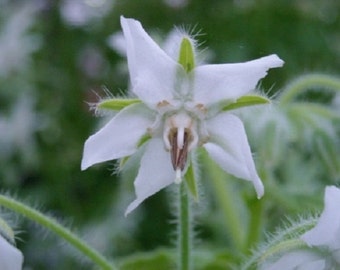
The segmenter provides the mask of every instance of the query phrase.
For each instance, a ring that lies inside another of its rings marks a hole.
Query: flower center
[[[183,134],[180,134],[178,130],[175,129],[170,132],[169,136],[169,140],[171,147],[170,151],[172,164],[174,169],[176,172],[176,182],[180,182],[181,180],[181,173],[184,169],[186,164],[187,159],[189,142],[190,138],[190,134],[186,131],[185,130]],[[181,141],[181,144],[179,144],[179,141]]]
[[[166,119],[165,124],[163,136],[166,148],[170,151],[172,165],[176,173],[175,183],[180,183],[182,178],[182,172],[184,171],[187,161],[188,154],[193,148],[197,146],[198,140],[198,136],[196,130],[196,123],[187,113],[181,112],[182,113],[175,114]]]

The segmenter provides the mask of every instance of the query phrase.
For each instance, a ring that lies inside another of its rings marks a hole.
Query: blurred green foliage
[[[177,25],[198,34],[199,46],[211,63],[240,62],[275,53],[287,63],[283,68],[270,71],[269,75],[260,85],[269,96],[274,96],[297,76],[312,72],[321,72],[337,76],[340,68],[340,2],[335,0],[272,1],[268,0],[212,0],[147,0],[143,1],[125,0],[39,0],[21,1],[0,0],[0,188],[34,204],[42,205],[42,209],[76,228],[91,243],[109,257],[118,257],[171,245],[174,239],[170,197],[163,191],[149,199],[126,219],[123,215],[124,209],[133,197],[133,169],[119,177],[114,174],[114,162],[102,164],[81,172],[80,165],[83,144],[87,137],[100,127],[104,118],[96,118],[88,103],[96,102],[107,95],[106,88],[114,95],[125,93],[128,86],[126,59],[113,47],[111,35],[120,32],[119,15],[140,20],[148,32],[162,39]],[[323,185],[339,183],[339,160],[326,161],[328,156],[339,157],[339,119],[320,119],[335,127],[331,134],[314,131],[295,130],[293,138],[282,136],[293,131],[290,126],[274,117],[259,133],[249,124],[249,136],[261,176],[267,189],[261,214],[260,228],[271,229],[286,215],[299,213],[320,206]],[[88,264],[72,254],[71,248],[59,248],[55,238],[28,222],[19,219],[17,226],[21,232],[18,245],[24,251],[26,269],[80,269]],[[208,180],[208,174],[203,168],[202,197],[199,205],[198,226],[201,245],[228,249],[233,242],[214,191]],[[227,186],[235,191],[235,201],[244,199],[240,218],[248,221],[256,216],[253,191],[243,182],[234,181],[225,175]],[[301,98],[305,101],[311,99],[339,114],[339,93],[330,92],[318,87]],[[298,112],[283,106],[278,109],[291,115],[287,121],[301,120]],[[249,239],[248,244],[255,244],[259,239]],[[255,228],[248,228],[250,237]],[[265,111],[258,114],[264,120]],[[281,157],[276,159],[274,151]]]

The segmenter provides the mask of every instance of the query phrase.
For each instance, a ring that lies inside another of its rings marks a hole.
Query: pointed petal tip
[[[122,14],[120,17],[120,23],[123,24],[127,23],[129,20],[134,21],[136,20],[133,19],[124,17]]]
[[[254,185],[257,195],[257,199],[261,199],[263,197],[264,193],[264,186],[260,178],[256,177],[258,178],[254,181]]]
[[[83,171],[87,169],[87,168],[91,166],[92,165],[88,162],[88,158],[86,158],[87,154],[86,155],[87,144],[88,140],[87,140],[84,145],[83,153],[83,157],[82,158],[80,168],[81,166],[81,171]]]
[[[266,57],[271,58],[271,67],[281,67],[283,66],[285,62],[275,54],[273,54]]]
[[[120,17],[120,23],[122,27],[123,27],[123,26],[126,22],[127,19],[122,15]]]
[[[264,193],[260,194],[257,194],[257,198],[258,200],[262,198],[264,194]]]
[[[87,169],[89,167],[91,167],[85,162],[83,161],[85,160],[82,160],[81,165],[81,171],[83,171]]]
[[[127,18],[123,16],[121,16],[120,19],[120,23],[124,33],[125,30],[125,32],[129,30],[126,29],[130,29],[128,28],[133,27],[139,24],[140,26],[140,22],[132,18]]]
[[[85,170],[96,163],[96,162],[91,161],[91,155],[89,153],[89,139],[92,137],[90,136],[86,141],[84,145],[83,154],[81,164],[81,171],[83,171]]]
[[[135,209],[138,207],[141,202],[142,201],[140,201],[136,199],[135,201],[134,199],[134,201],[130,203],[125,212],[124,215],[126,217]]]

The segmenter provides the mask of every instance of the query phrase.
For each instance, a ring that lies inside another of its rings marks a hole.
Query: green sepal
[[[142,146],[142,145],[150,139],[151,139],[151,135],[147,133],[143,135],[139,140],[137,144],[137,146],[138,148]]]
[[[119,170],[123,170],[122,169],[127,162],[129,160],[130,156],[128,156],[121,158],[119,161]]]
[[[119,99],[113,98],[115,99],[107,99],[102,101],[97,104],[97,108],[100,109],[106,109],[118,111],[130,105],[137,103],[141,103],[141,100],[137,99]]]
[[[271,103],[270,99],[267,98],[262,96],[256,95],[246,95],[239,98],[234,102],[230,103],[230,101],[227,102],[227,104],[220,103],[221,109],[223,111],[225,111],[237,109],[244,107]]]
[[[139,140],[137,144],[137,148],[139,148],[140,147],[150,139],[151,139],[151,135],[147,133],[143,135]],[[119,162],[119,169],[121,170],[129,159],[130,157],[131,156],[128,156],[121,158]]]
[[[4,221],[0,216],[0,235],[4,238],[10,243],[14,245],[15,245],[15,237],[14,233],[12,229],[7,223],[8,222]]]
[[[190,165],[189,165],[186,173],[184,179],[185,177],[185,179],[188,189],[193,197],[196,203],[197,202],[199,201],[198,189],[197,186],[197,182],[195,178],[195,173],[194,168],[191,162]]]
[[[181,43],[180,48],[178,63],[181,64],[185,71],[188,73],[195,68],[195,59],[194,50],[191,42],[190,39],[186,38],[183,38]]]

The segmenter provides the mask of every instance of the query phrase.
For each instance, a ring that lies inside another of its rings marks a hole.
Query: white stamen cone
[[[180,184],[182,181],[181,169],[179,168],[177,168],[176,171],[175,183],[178,184]]]

